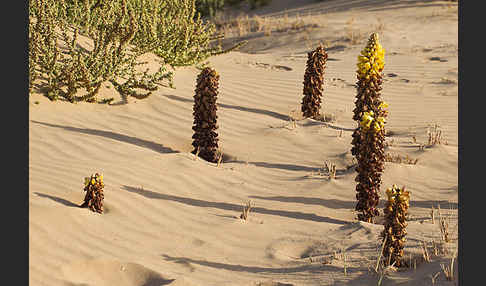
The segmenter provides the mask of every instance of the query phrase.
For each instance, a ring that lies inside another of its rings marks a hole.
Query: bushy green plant
[[[31,90],[34,82],[42,77],[46,79],[44,85],[47,97],[53,100],[63,97],[71,102],[82,101],[97,102],[96,96],[103,82],[110,81],[123,96],[131,95],[144,97],[149,95],[160,86],[172,86],[172,72],[167,71],[167,67],[185,66],[199,64],[210,56],[227,52],[239,46],[224,50],[219,46],[212,46],[211,41],[218,38],[213,24],[205,23],[197,14],[195,8],[195,0],[88,0],[82,1],[74,0],[29,0],[29,86]],[[160,59],[158,70],[154,72],[142,71],[138,67],[143,64],[139,59],[141,55],[150,52],[156,54]],[[79,46],[78,39],[79,33],[93,40],[93,46],[90,50]],[[87,91],[85,95],[75,96],[81,88]],[[145,94],[139,94],[135,91],[146,90]]]
[[[262,6],[269,4],[272,1],[270,0],[248,0],[251,9],[255,9]]]
[[[224,0],[196,0],[196,8],[199,13],[203,16],[208,16],[212,18],[216,15],[217,11],[219,11],[223,9],[225,2]]]

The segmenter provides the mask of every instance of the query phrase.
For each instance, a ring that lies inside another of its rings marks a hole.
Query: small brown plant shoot
[[[86,193],[84,201],[80,207],[87,207],[94,212],[103,213],[103,201],[104,197],[103,190],[104,185],[103,180],[103,175],[97,173],[89,177],[85,177],[84,190]]]
[[[404,188],[406,187],[399,188],[395,185],[391,188],[387,189],[386,193],[388,198],[384,211],[385,219],[384,229],[381,235],[384,240],[386,239],[386,243],[383,252],[384,258],[389,260],[386,265],[391,265],[392,262],[397,267],[401,267],[404,263],[402,262],[404,245],[406,240],[406,234],[407,218],[410,199],[410,193]]]

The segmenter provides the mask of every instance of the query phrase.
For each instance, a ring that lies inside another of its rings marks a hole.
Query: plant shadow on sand
[[[40,124],[45,126],[64,129],[68,131],[77,132],[97,136],[99,136],[123,142],[135,145],[139,147],[144,147],[163,154],[172,153],[179,153],[179,151],[174,150],[161,144],[127,135],[122,134],[109,131],[100,130],[87,128],[80,128],[47,123],[31,120],[32,123]]]
[[[222,163],[231,163],[244,164],[253,165],[258,167],[274,169],[279,169],[289,171],[297,171],[314,172],[316,173],[321,171],[323,167],[312,167],[292,164],[276,163],[261,162],[249,161],[238,160],[236,156],[227,154],[223,154]],[[346,169],[340,169],[336,170],[336,176],[344,176],[355,171],[353,170],[350,171],[350,167]],[[307,176],[297,178],[300,179],[305,179]]]
[[[222,269],[230,271],[240,272],[259,273],[279,274],[304,272],[313,273],[324,273],[327,271],[334,269],[334,271],[342,271],[342,268],[337,266],[317,264],[308,264],[291,267],[272,268],[268,267],[248,266],[231,264],[214,262],[202,260],[193,259],[185,257],[172,257],[168,255],[163,254],[164,259],[176,263],[188,265],[195,264],[218,269]],[[358,268],[349,267],[348,270],[350,272]]]
[[[311,205],[317,205],[335,209],[354,209],[356,202],[348,201],[344,201],[333,199],[325,199],[309,197],[296,197],[274,196],[270,197],[254,196],[249,196],[249,198],[277,201],[281,202],[292,203],[297,203]]]
[[[80,208],[80,205],[78,205],[65,199],[58,197],[50,195],[37,192],[34,192],[37,196],[50,199],[51,200],[69,207],[75,207]]]
[[[276,118],[282,120],[289,120],[289,116],[287,115],[275,112],[262,109],[252,108],[227,104],[217,103],[217,106],[220,107],[224,108],[237,110],[241,111],[254,113],[268,116]],[[163,94],[162,96],[163,96],[169,99],[183,102],[194,103],[193,99],[190,99],[174,95],[167,95]]]
[[[192,206],[208,208],[215,208],[240,213],[241,211],[241,205],[221,202],[213,202],[165,194],[155,192],[139,188],[124,185],[122,188],[129,192],[143,196],[150,199],[158,199],[176,202]],[[343,225],[348,223],[347,221],[324,217],[312,213],[308,213],[280,210],[275,210],[259,207],[253,207],[251,212],[262,214],[273,215],[291,218],[301,220],[306,220],[318,222],[323,222]]]

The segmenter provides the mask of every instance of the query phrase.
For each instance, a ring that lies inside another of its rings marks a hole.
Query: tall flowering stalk
[[[89,177],[85,177],[84,190],[86,193],[83,204],[79,207],[87,207],[94,212],[103,213],[103,205],[104,195],[103,190],[104,186],[103,179],[103,175],[97,173]]]
[[[357,93],[353,119],[360,123],[353,133],[352,148],[352,154],[356,157],[358,165],[356,168],[358,174],[355,180],[357,182],[356,191],[357,204],[355,209],[358,211],[358,219],[362,221],[369,222],[373,222],[373,217],[379,215],[377,207],[379,200],[378,192],[381,184],[381,174],[384,168],[385,155],[384,151],[385,135],[385,130],[384,125],[387,114],[386,106],[388,106],[381,98],[382,80],[384,65],[384,49],[378,41],[378,34],[372,33],[366,46],[358,57],[357,72]]]
[[[191,152],[210,162],[216,163],[218,160],[218,134],[215,132],[218,127],[217,122],[217,117],[216,113],[217,109],[216,101],[218,92],[218,88],[219,74],[214,70],[208,67],[207,67],[198,75],[196,88],[194,98],[193,114],[194,116],[194,124],[192,128],[195,132],[192,137],[194,139],[192,144],[195,149]]]
[[[403,254],[404,244],[406,240],[405,236],[406,236],[407,217],[410,199],[410,193],[404,189],[406,187],[398,188],[395,184],[393,187],[386,190],[388,200],[384,210],[385,220],[384,229],[381,235],[385,243],[383,250],[383,256],[389,265],[393,264],[397,267],[401,267],[403,264],[402,260]]]
[[[321,45],[314,50],[308,53],[308,57],[306,69],[304,76],[304,85],[303,92],[304,96],[302,100],[301,110],[305,118],[312,118],[317,119],[320,114],[321,100],[323,88],[323,82],[324,72],[328,55],[322,45]]]

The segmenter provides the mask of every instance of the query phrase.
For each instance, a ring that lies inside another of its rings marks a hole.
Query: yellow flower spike
[[[94,184],[96,183],[94,178],[91,179],[91,184],[95,185]]]
[[[379,74],[383,70],[384,66],[384,50],[382,46],[378,41],[378,34],[372,33],[365,48],[363,49],[358,57],[358,62],[367,65],[363,68],[359,67],[358,75],[360,79],[364,79],[369,80],[369,76],[375,76]]]
[[[85,177],[84,180],[84,185],[87,186],[89,185],[90,179],[89,177]]]

